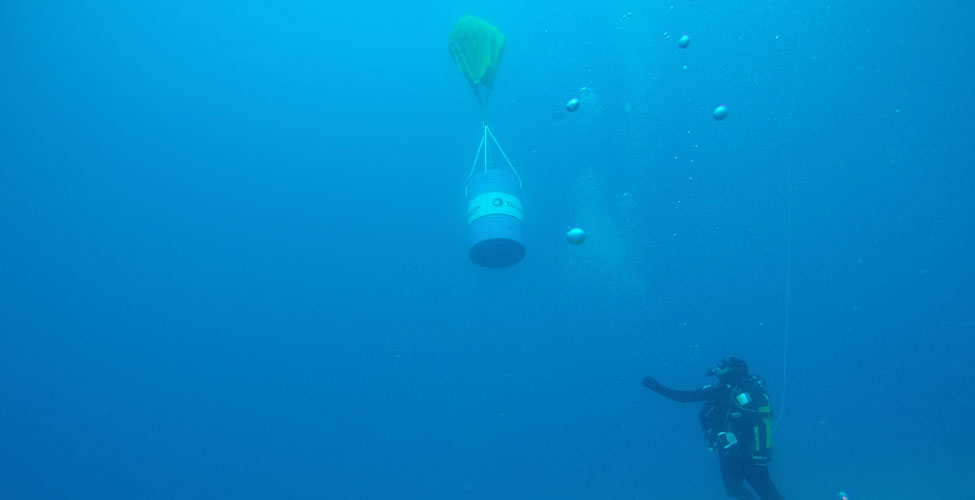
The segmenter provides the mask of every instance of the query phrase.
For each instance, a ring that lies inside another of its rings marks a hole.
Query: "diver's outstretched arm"
[[[674,401],[681,402],[695,402],[706,401],[709,397],[706,388],[688,391],[669,388],[661,384],[653,378],[648,376],[643,381],[644,386],[665,397]]]

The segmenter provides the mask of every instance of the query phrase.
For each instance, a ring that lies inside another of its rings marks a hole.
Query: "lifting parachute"
[[[458,68],[467,79],[481,106],[482,118],[485,114],[486,102],[492,88],[494,79],[505,47],[505,37],[498,29],[485,21],[469,15],[463,17],[457,21],[451,30],[449,38],[449,47],[450,53]],[[486,89],[484,94],[480,93],[482,88]]]
[[[524,257],[522,205],[519,196],[523,185],[520,177],[488,126],[486,109],[487,103],[505,46],[505,37],[498,29],[485,21],[472,16],[464,16],[454,24],[449,37],[449,48],[452,58],[471,86],[480,107],[483,126],[483,132],[467,182],[469,257],[472,262],[483,267],[494,268],[508,267],[517,263]],[[489,161],[489,151],[493,145],[505,162]]]

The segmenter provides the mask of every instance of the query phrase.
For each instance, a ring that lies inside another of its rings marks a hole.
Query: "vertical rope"
[[[792,241],[792,215],[793,211],[792,200],[793,183],[792,178],[793,143],[795,124],[795,111],[797,79],[799,64],[799,58],[796,54],[793,58],[795,61],[792,78],[792,93],[790,101],[789,114],[790,125],[787,146],[787,201],[786,264],[785,301],[785,321],[783,337],[782,384],[782,394],[779,406],[778,416],[771,432],[776,431],[783,421],[786,404],[787,388],[790,319],[791,313]],[[795,49],[799,47],[801,24],[800,19],[800,27],[797,27]]]

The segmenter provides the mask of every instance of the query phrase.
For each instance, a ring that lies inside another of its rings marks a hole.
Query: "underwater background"
[[[975,409],[972,229],[975,225],[971,4],[963,2],[742,1],[478,2],[61,2],[10,0],[0,3],[0,499],[585,499],[724,498],[715,455],[707,454],[697,422],[698,405],[673,404],[640,386],[644,375],[687,390],[706,384],[705,370],[723,357],[739,356],[766,380],[778,416],[772,476],[786,499],[824,499],[975,498],[972,416]],[[464,186],[482,129],[477,102],[446,49],[453,22],[471,13],[504,31],[508,43],[488,106],[491,127],[524,180],[526,258],[509,269],[481,269],[468,261]],[[589,233],[584,245],[569,246],[563,234],[576,225]],[[717,105],[727,105],[727,119],[711,118]],[[577,112],[564,110],[570,98],[581,98]]]

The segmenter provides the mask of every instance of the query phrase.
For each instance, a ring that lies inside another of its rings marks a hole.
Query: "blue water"
[[[723,498],[715,457],[706,453],[696,421],[697,405],[672,404],[639,385],[646,374],[678,388],[701,387],[706,369],[723,356],[740,356],[765,378],[780,417],[771,474],[788,499],[881,498],[974,498],[972,428],[975,344],[974,175],[971,7],[966,3],[672,1],[552,2],[406,2],[337,7],[327,2],[53,2],[12,0],[0,8],[0,499],[600,499]],[[488,108],[491,127],[523,178],[527,257],[513,268],[479,269],[467,260],[464,184],[482,130],[476,101],[447,52],[447,32],[465,13],[483,17],[504,31],[508,43]],[[573,225],[588,230],[585,244],[570,247],[562,235]],[[584,86],[590,89],[577,112],[556,114]],[[719,103],[730,111],[723,122],[710,117]]]

